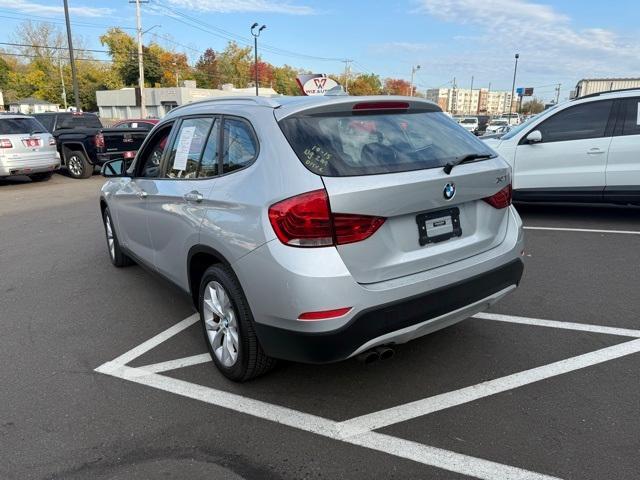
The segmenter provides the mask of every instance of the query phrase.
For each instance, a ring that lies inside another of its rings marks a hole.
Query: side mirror
[[[540,131],[539,130],[535,130],[530,133],[526,136],[527,143],[532,144],[538,143],[542,142],[542,135]]]
[[[107,177],[121,177],[126,176],[127,162],[123,159],[115,159],[105,162],[102,167],[101,172],[102,176]]]

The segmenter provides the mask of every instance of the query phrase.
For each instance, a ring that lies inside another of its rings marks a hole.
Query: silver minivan
[[[0,119],[0,178],[18,175],[26,175],[35,181],[48,180],[54,171],[60,169],[60,158],[56,148],[55,140],[35,118],[23,115],[1,114]]]
[[[508,165],[482,142],[449,119],[435,104],[412,97],[331,97],[231,98],[201,101],[172,110],[150,133],[131,166],[124,170],[121,159],[104,164],[103,175],[110,177],[102,189],[100,202],[110,259],[118,267],[137,261],[160,273],[190,295],[201,317],[204,336],[214,363],[223,374],[235,381],[247,380],[272,368],[275,359],[320,363],[337,361],[361,354],[375,357],[395,345],[458,322],[486,308],[516,288],[522,275],[523,224],[511,203],[511,174]]]

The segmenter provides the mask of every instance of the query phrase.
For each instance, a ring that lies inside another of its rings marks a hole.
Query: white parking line
[[[408,403],[351,419],[340,423],[347,433],[371,431],[456,406],[527,385],[536,382],[584,368],[635,353],[640,352],[640,339],[638,339],[605,348],[499,378],[464,388]]]
[[[582,324],[485,313],[476,315],[479,319],[632,337],[637,339],[507,376],[340,422],[213,388],[165,376],[157,373],[210,361],[209,354],[201,354],[140,367],[130,367],[126,364],[192,325],[199,319],[194,314],[115,359],[96,368],[97,372],[134,382],[301,430],[461,474],[487,480],[559,480],[554,477],[386,435],[373,430],[460,405],[546,379],[635,353],[640,352],[640,331],[603,326]]]
[[[526,230],[556,231],[573,232],[593,233],[614,234],[640,235],[640,231],[615,230],[595,229],[572,228],[554,227],[546,227],[524,226],[523,228]]]
[[[615,327],[577,323],[547,320],[507,315],[483,312],[473,316],[473,318],[511,323],[554,328],[605,334],[612,335],[640,338],[640,330],[627,329]]]
[[[203,353],[205,354],[200,354],[168,361],[137,367],[140,369],[153,373],[159,373],[204,363],[211,362],[212,360],[209,353]]]
[[[149,372],[138,368],[124,366],[109,373],[120,378],[242,413],[347,443],[371,449],[431,466],[486,480],[504,480],[508,479],[529,480],[560,480],[555,477],[549,476],[502,464],[374,432],[366,431],[344,437],[345,428],[335,421],[224,391]]]

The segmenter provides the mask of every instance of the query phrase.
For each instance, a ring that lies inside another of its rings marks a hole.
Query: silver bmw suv
[[[278,359],[315,363],[339,361],[381,347],[405,342],[462,320],[488,307],[517,287],[522,274],[523,225],[511,202],[511,173],[507,164],[492,150],[447,117],[435,104],[411,97],[328,97],[228,98],[202,101],[174,109],[153,129],[131,165],[125,171],[124,160],[109,161],[102,170],[109,179],[102,188],[100,203],[110,259],[118,267],[137,262],[156,270],[190,295],[200,315],[206,344],[218,369],[231,380],[243,381],[268,371]]]

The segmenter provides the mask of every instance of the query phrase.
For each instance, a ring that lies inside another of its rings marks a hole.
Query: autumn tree
[[[237,87],[242,88],[246,87],[251,80],[252,76],[252,47],[240,47],[236,42],[230,41],[227,46],[217,57],[217,65],[221,84],[230,83]]]
[[[384,93],[391,95],[410,95],[411,86],[410,83],[405,80],[401,79],[387,78],[384,83]]]
[[[357,76],[349,82],[348,91],[350,95],[379,95],[381,92],[382,84],[378,75],[372,74],[362,74]]]
[[[156,52],[152,51],[147,47],[143,45],[143,64],[145,80],[145,85],[153,86],[161,81],[163,75],[163,71],[158,57]],[[119,72],[125,85],[134,86],[138,86],[139,76],[139,68],[137,55],[135,56],[130,56],[120,68]]]
[[[218,88],[219,84],[219,80],[217,56],[214,50],[208,47],[196,61],[194,72],[194,76],[198,85],[204,88]]]
[[[300,72],[292,67],[287,65],[280,67],[274,67],[272,74],[272,88],[278,93],[285,95],[293,95],[291,96],[301,95],[302,93],[298,84],[296,78]]]

